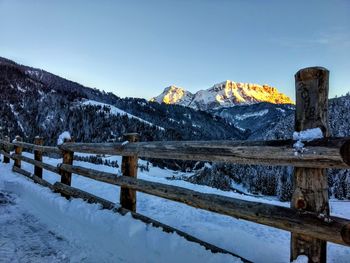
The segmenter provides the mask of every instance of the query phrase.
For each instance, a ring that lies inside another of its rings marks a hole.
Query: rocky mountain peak
[[[216,108],[229,107],[244,104],[252,104],[262,102],[267,102],[275,104],[295,104],[289,97],[284,94],[279,92],[277,89],[266,84],[262,85],[249,83],[235,82],[227,79],[226,81],[216,84],[209,89],[201,90],[193,94],[175,86],[171,86],[165,89],[163,93],[151,100],[159,103],[176,104],[193,108],[199,110],[208,110]]]
[[[172,85],[166,88],[165,88],[163,92],[158,96],[151,99],[151,101],[160,103],[171,104],[176,104],[186,106],[190,103],[191,99],[192,101],[193,94],[180,87],[179,87]]]

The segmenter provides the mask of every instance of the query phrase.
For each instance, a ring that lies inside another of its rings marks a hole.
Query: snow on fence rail
[[[41,146],[42,140],[36,137],[35,144],[25,143],[18,137],[11,144],[8,137],[0,141],[5,163],[11,158],[15,160],[13,170],[31,178],[36,182],[49,187],[67,197],[78,197],[90,202],[101,203],[104,208],[115,209],[113,203],[70,186],[72,173],[121,187],[120,198],[121,208],[117,211],[131,212],[134,217],[160,227],[169,232],[175,232],[194,242],[199,243],[214,252],[232,253],[197,239],[183,232],[136,213],[136,191],[142,192],[221,214],[289,231],[292,233],[291,244],[291,259],[295,260],[299,254],[306,254],[311,262],[326,262],[326,240],[343,245],[350,246],[350,220],[329,215],[327,179],[324,168],[350,168],[350,138],[329,138],[328,129],[327,102],[328,94],[328,71],[323,68],[310,68],[299,71],[296,75],[297,102],[296,109],[296,131],[318,127],[326,138],[303,142],[303,150],[295,149],[293,140],[273,141],[212,141],[138,142],[137,133],[125,134],[124,138],[130,143],[75,143],[67,141],[58,147]],[[296,167],[294,174],[294,193],[290,208],[288,208],[198,192],[179,187],[137,179],[137,161],[139,157],[208,161],[218,161],[245,164],[276,165],[288,165]],[[122,155],[122,176],[72,165],[74,152],[101,154]],[[57,167],[42,162],[41,152],[59,154],[64,158],[62,164]],[[42,179],[42,169],[46,169],[61,175],[61,183],[51,184]],[[21,169],[21,160],[35,165],[34,175]],[[21,155],[23,148],[35,151],[34,160]],[[9,154],[14,147],[15,153]]]

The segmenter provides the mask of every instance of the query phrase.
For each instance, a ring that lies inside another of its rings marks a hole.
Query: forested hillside
[[[74,136],[76,141],[93,142],[102,142],[118,139],[124,132],[139,132],[142,140],[188,140],[203,139],[207,140],[216,139],[245,139],[248,135],[220,117],[212,116],[211,114],[179,106],[173,106],[169,107],[155,103],[150,103],[143,99],[120,98],[111,93],[102,92],[96,89],[88,88],[41,70],[26,67],[5,59],[0,59],[0,97],[1,101],[0,110],[2,117],[0,121],[0,136],[10,135],[12,137],[16,134],[21,135],[26,140],[31,142],[36,135],[44,136],[46,144],[54,144],[55,140],[62,131],[69,130]],[[110,114],[110,107],[98,105],[84,105],[83,102],[88,99],[115,106],[125,111],[125,114]],[[139,118],[132,118],[126,114],[130,113]]]
[[[258,194],[278,196],[281,201],[286,201],[291,198],[292,182],[291,178],[293,171],[292,167],[261,166],[257,165],[243,165],[216,163],[209,167],[204,167],[188,180],[195,183],[204,184],[226,190],[233,190],[232,184],[238,184],[242,186],[251,193]],[[275,116],[276,111],[271,111],[271,106],[267,105],[257,105],[250,107],[269,108],[270,113],[266,113],[266,116],[255,115],[250,115],[250,120],[246,119],[245,126],[247,122],[259,121],[264,122],[257,125],[262,129],[254,129],[252,133],[252,138],[262,140],[285,139],[291,139],[294,129],[294,110],[290,108],[283,111],[281,116]],[[338,137],[350,136],[350,94],[329,100],[329,115],[331,132],[333,136]],[[350,170],[346,170],[328,169],[329,194],[338,199],[350,199]],[[224,115],[226,111],[220,111],[221,115],[227,118],[235,118],[235,114],[227,116]],[[238,109],[229,109],[226,113],[236,111],[236,114]]]

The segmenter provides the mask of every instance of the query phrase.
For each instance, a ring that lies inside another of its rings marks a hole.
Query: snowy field
[[[150,227],[139,221],[132,219],[129,215],[121,216],[106,210],[99,210],[99,206],[85,203],[81,200],[68,201],[47,189],[33,183],[27,178],[11,172],[12,164],[8,165],[0,163],[0,261],[6,257],[6,262],[240,262],[240,260],[229,255],[213,254],[197,244],[187,241],[176,234],[167,234],[156,228]],[[254,262],[289,262],[290,233],[280,230],[194,208],[178,203],[141,193],[138,193],[137,204],[137,212],[145,215],[186,232],[196,237],[230,251]],[[288,207],[290,203],[282,203],[271,197],[257,198],[219,190],[178,180],[169,180],[165,178],[180,175],[173,171],[150,166],[150,172],[139,172],[138,177],[145,180],[179,186],[206,193],[213,193],[253,201],[263,202]],[[119,187],[99,182],[73,174],[71,185],[119,204]],[[341,263],[349,262],[350,248],[328,243],[328,262]],[[331,200],[331,214],[350,218],[350,202]],[[77,165],[119,174],[120,169],[77,161],[73,163]],[[38,242],[20,238],[22,233],[38,232]],[[45,170],[43,178],[52,183],[59,180],[59,176]],[[29,261],[20,261],[26,250],[34,258]],[[55,165],[62,162],[58,159],[44,158],[45,162]],[[32,172],[34,166],[22,162],[22,168]],[[108,157],[104,159],[115,160],[121,165],[121,157]],[[1,196],[9,201],[1,202]],[[33,247],[37,253],[31,254]],[[25,153],[29,158],[33,155]],[[140,160],[139,164],[146,164]]]

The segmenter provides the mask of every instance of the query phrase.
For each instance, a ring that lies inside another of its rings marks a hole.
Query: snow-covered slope
[[[263,102],[259,103],[256,103],[252,105],[241,105],[230,107],[225,107],[217,109],[211,110],[210,112],[215,115],[225,118],[228,122],[232,123],[237,127],[243,130],[248,130],[248,128],[250,132],[249,139],[253,140],[260,139],[264,136],[267,131],[269,131],[275,127],[277,123],[281,122],[285,118],[291,114],[293,114],[295,108],[294,105],[284,104],[274,104]]]
[[[188,242],[174,234],[169,235],[133,220],[130,216],[122,217],[107,211],[102,211],[95,205],[90,205],[75,199],[70,202],[31,182],[22,176],[11,173],[12,165],[0,164],[0,187],[5,184],[22,196],[21,201],[28,211],[41,220],[55,233],[76,246],[81,246],[78,255],[87,257],[87,262],[153,262],[237,262],[236,258],[218,254],[213,254],[194,244]],[[140,213],[177,228],[208,242],[216,245],[257,263],[289,263],[290,236],[288,232],[194,208],[178,203],[141,193],[138,193],[137,211]],[[174,171],[151,166],[149,172],[139,169],[137,174],[140,179],[179,186],[201,192],[222,195],[252,201],[262,202],[282,206],[290,206],[287,202],[283,203],[271,198],[247,196],[198,185],[179,180],[168,180],[164,177],[176,175]],[[76,187],[119,204],[119,187],[95,181],[79,176],[73,175],[72,186]],[[328,262],[337,263],[347,263],[350,256],[350,248],[328,243]],[[331,200],[331,213],[338,216],[350,218],[350,207],[347,202],[340,202],[336,200]],[[73,161],[77,165],[102,171],[120,173],[116,168],[77,161]],[[60,180],[59,176],[44,170],[44,179],[53,182]],[[44,157],[44,161],[53,165],[58,165],[62,160]],[[106,159],[121,162],[121,157],[113,156]],[[29,164],[23,163],[24,169],[30,171],[33,167]],[[139,159],[139,167],[147,163]],[[25,153],[25,155],[34,158],[31,154]],[[128,257],[130,261],[121,261]],[[131,248],[134,253],[128,254]]]
[[[84,101],[80,104],[84,106],[85,105],[100,106],[101,108],[106,107],[109,111],[109,113],[117,116],[120,115],[126,115],[128,118],[133,119],[131,118],[136,119],[150,126],[154,126],[155,125],[145,120],[126,112],[112,105],[107,104],[91,100],[82,100]],[[164,130],[164,128],[162,127],[157,126],[159,129]]]
[[[163,93],[156,97],[151,99],[151,101],[155,101],[159,103],[176,104],[193,108],[199,110],[208,110],[216,108],[229,107],[237,105],[253,104],[260,102],[269,102],[275,104],[292,104],[294,103],[289,97],[284,94],[279,92],[276,88],[266,85],[262,85],[247,83],[238,83],[228,80],[227,81],[217,84],[210,88],[205,90],[201,90],[193,94],[181,88],[174,86],[169,87],[164,90]]]
[[[11,172],[10,165],[4,166],[0,165],[1,176],[0,181],[0,201],[4,201],[2,193],[6,193],[8,203],[0,202],[0,250],[0,262],[49,262],[53,263],[64,262],[123,262],[127,263],[148,262],[206,262],[217,263],[226,262],[239,263],[241,259],[225,254],[214,254],[195,243],[189,242],[176,234],[168,234],[157,228],[152,227],[132,218],[128,213],[125,217],[108,210],[101,210],[100,206],[87,204],[80,199],[67,200],[59,195],[52,192],[48,189],[35,184],[31,181],[20,175]],[[103,189],[103,185],[95,185],[96,188]]]

